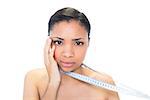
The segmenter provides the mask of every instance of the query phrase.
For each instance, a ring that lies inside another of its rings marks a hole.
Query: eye
[[[75,44],[76,45],[80,46],[84,45],[84,42],[76,41]]]
[[[53,43],[56,45],[62,45],[62,41],[58,40],[54,40]]]

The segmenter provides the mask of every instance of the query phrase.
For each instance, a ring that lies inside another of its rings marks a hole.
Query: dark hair
[[[50,29],[51,31],[55,23],[57,23],[61,21],[67,21],[74,20],[79,21],[80,24],[85,27],[85,28],[88,33],[88,38],[90,36],[90,32],[91,26],[89,21],[87,17],[81,12],[80,12],[77,10],[73,8],[67,7],[68,8],[63,8],[54,13],[51,17],[48,24],[48,35],[50,35]]]

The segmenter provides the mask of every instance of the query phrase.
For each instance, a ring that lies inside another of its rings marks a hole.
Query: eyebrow
[[[76,41],[83,39],[84,38],[76,38],[71,40]],[[65,40],[63,38],[57,37],[53,37],[51,38],[56,38],[61,40]]]

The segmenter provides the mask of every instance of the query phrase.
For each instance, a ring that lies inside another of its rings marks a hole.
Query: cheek
[[[76,52],[76,56],[78,59],[82,59],[83,60],[86,54],[87,48],[83,49],[76,49],[77,51]]]
[[[56,59],[57,61],[60,56],[60,51],[57,46],[54,53],[54,55],[55,61]]]
[[[86,46],[85,48],[75,48],[74,53],[75,54],[74,57],[75,59],[80,61],[84,60],[87,50]],[[56,48],[54,53],[54,57],[57,62],[58,62],[61,56],[61,52],[63,48],[57,47]]]

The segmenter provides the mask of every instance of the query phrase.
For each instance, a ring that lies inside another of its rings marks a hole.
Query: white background
[[[149,78],[150,74],[149,70],[150,64],[150,0],[123,0],[125,1],[118,0],[2,0],[0,2],[0,81],[0,100],[21,100],[23,92],[23,83],[25,74],[32,69],[43,67],[43,48],[45,40],[47,36],[47,27],[50,15],[60,8],[68,6],[73,7],[85,13],[89,19],[91,23],[92,28],[91,33],[91,40],[90,45],[87,56],[85,60],[85,63],[92,68],[101,72],[104,72],[112,76],[116,82],[120,82],[149,94],[150,96],[150,80]],[[120,94],[121,100],[143,100],[138,98],[126,95]]]

